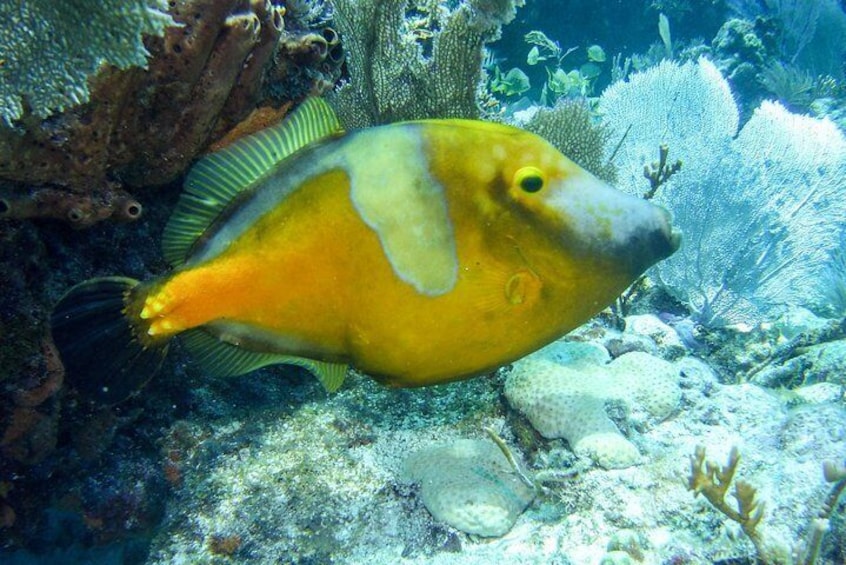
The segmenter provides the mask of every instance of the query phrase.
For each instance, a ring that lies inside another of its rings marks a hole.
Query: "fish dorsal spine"
[[[233,200],[256,185],[257,181],[269,173],[282,161],[302,148],[322,139],[342,132],[342,127],[331,107],[321,98],[308,98],[279,124],[238,140],[224,149],[209,155],[197,162],[187,175],[184,185],[184,190],[164,231],[162,243],[164,257],[173,267],[183,263],[190,254],[195,243],[209,228]]]

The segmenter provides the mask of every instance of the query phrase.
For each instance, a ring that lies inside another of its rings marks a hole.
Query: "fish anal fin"
[[[180,337],[194,358],[207,373],[215,377],[235,376],[244,374],[269,365],[286,364],[299,366],[313,373],[328,392],[334,392],[342,385],[348,368],[347,364],[326,362],[277,353],[255,352],[222,340],[202,328],[184,331]]]
[[[305,368],[315,375],[321,383],[326,391],[330,393],[337,391],[344,382],[348,368],[348,364],[338,363],[332,363],[319,361],[303,358],[288,356],[281,363],[296,365]]]

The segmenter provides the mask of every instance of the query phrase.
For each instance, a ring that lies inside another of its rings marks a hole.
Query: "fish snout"
[[[647,206],[643,213],[645,221],[641,225],[633,228],[627,242],[623,242],[620,251],[624,257],[628,255],[632,274],[638,275],[659,261],[671,256],[679,247],[681,242],[681,232],[671,224],[671,214],[662,207],[638,198],[637,204]]]
[[[612,262],[632,277],[636,277],[657,262],[670,256],[680,247],[681,232],[672,225],[671,215],[663,208],[649,201],[623,192],[585,172],[581,178],[571,178],[563,183],[551,203],[563,220],[565,238],[576,251],[580,250],[590,256]]]

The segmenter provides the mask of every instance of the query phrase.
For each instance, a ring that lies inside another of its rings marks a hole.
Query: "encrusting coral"
[[[260,107],[280,108],[287,102],[330,88],[339,75],[343,56],[332,29],[310,29],[311,22],[292,21],[281,3],[264,0],[253,0],[246,5],[236,0],[184,0],[170,3],[169,14],[175,24],[165,28],[163,37],[147,36],[144,43],[150,54],[147,69],[104,67],[90,81],[90,101],[43,120],[37,112],[23,114],[13,127],[0,127],[0,182],[0,218],[59,217],[76,226],[86,226],[105,218],[134,219],[141,209],[128,193],[133,189],[169,183],[182,174],[198,155]]]
[[[502,536],[509,531],[518,517],[535,496],[535,490],[524,482],[514,471],[514,463],[506,458],[497,446],[487,441],[460,440],[450,445],[424,448],[411,455],[405,463],[405,471],[409,479],[421,484],[421,496],[425,506],[435,518],[467,533],[490,537]]]
[[[25,105],[36,116],[44,118],[53,113],[89,100],[88,80],[104,61],[121,69],[146,65],[148,53],[142,40],[142,35],[162,36],[166,27],[175,23],[165,12],[168,3],[163,0],[66,0],[59,2],[48,0],[29,0],[25,2],[0,2],[0,21],[4,22],[0,35],[0,53],[2,57],[2,80],[0,84],[0,120],[9,126],[23,115]],[[79,33],[84,24],[85,32]]]
[[[627,419],[642,423],[660,422],[676,410],[681,398],[678,382],[679,370],[672,364],[642,352],[626,353],[609,363],[610,355],[600,346],[581,343],[557,342],[515,363],[505,385],[505,395],[511,405],[525,415],[544,438],[565,438],[576,454],[590,459],[604,468],[624,468],[640,463],[641,456],[636,446],[625,437],[608,415],[606,406],[610,403],[623,403],[629,411]]]

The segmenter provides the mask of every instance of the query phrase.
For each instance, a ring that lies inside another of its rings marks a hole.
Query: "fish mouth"
[[[628,258],[631,273],[636,276],[642,273],[658,262],[671,256],[679,249],[682,239],[682,232],[671,224],[672,220],[670,213],[661,207],[645,203],[654,208],[654,219],[632,232],[629,239],[620,247],[620,254]]]
[[[682,231],[672,225],[672,218],[670,213],[663,208],[659,208],[659,213],[662,217],[664,225],[660,228],[651,234],[652,241],[650,246],[653,250],[658,260],[664,259],[672,255],[679,249],[682,239]]]

